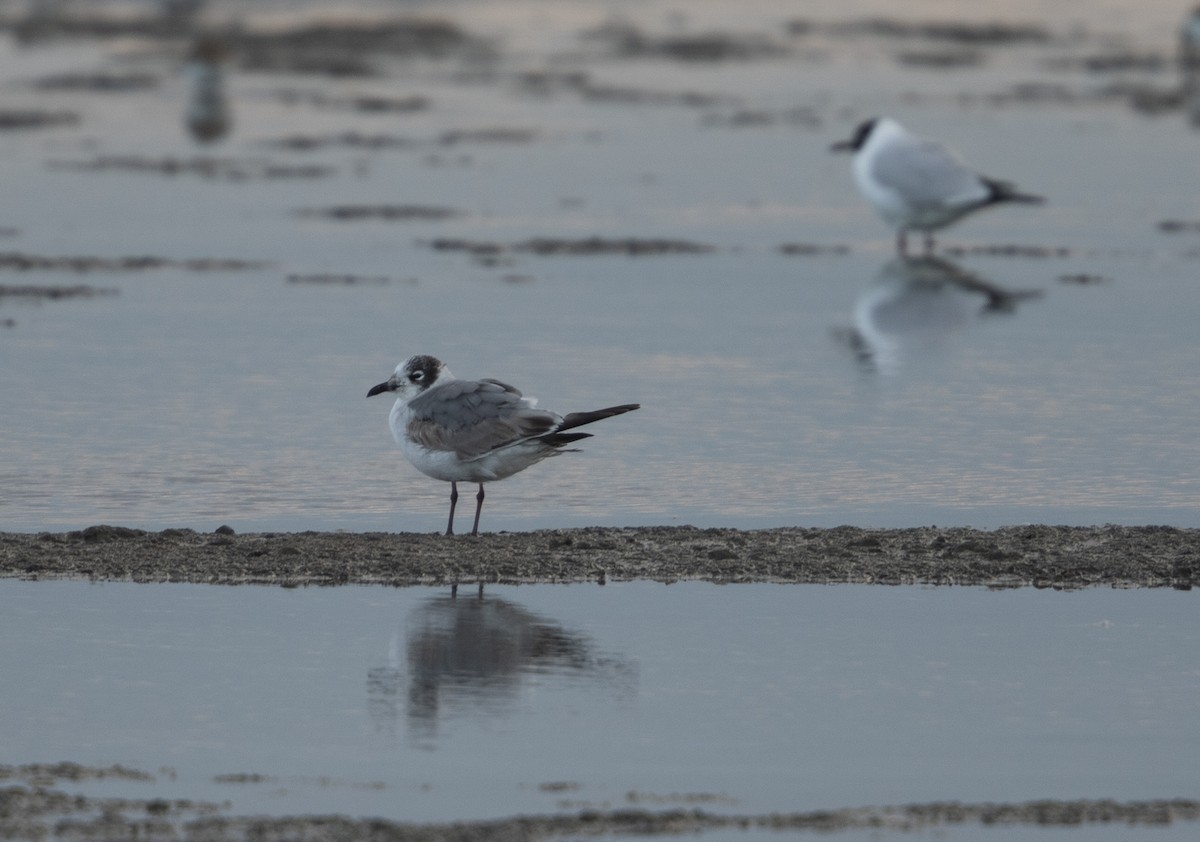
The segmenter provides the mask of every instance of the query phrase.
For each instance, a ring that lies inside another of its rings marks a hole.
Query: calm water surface
[[[88,793],[228,800],[232,814],[343,813],[419,821],[636,806],[667,809],[689,803],[719,811],[758,813],[944,800],[1013,801],[1036,799],[1193,797],[1200,774],[1200,624],[1192,595],[1170,591],[997,592],[963,589],[678,584],[498,587],[452,600],[444,590],[362,588],[300,589],[0,581],[0,709],[9,725],[0,737],[0,756],[8,763],[68,760],[101,765],[118,763],[154,773],[155,783],[87,783]],[[222,783],[216,776],[261,775],[249,783]]]
[[[1111,76],[1084,71],[1080,58],[1115,53],[1171,55],[1184,7],[1177,3],[911,2],[905,12],[918,19],[1037,21],[1057,36],[1047,43],[983,49],[977,63],[945,71],[901,63],[898,54],[947,45],[788,29],[797,18],[826,24],[898,12],[889,3],[522,2],[425,6],[498,41],[494,59],[385,65],[375,80],[231,73],[227,81],[235,128],[219,145],[196,147],[181,126],[189,92],[176,55],[130,42],[0,42],[4,108],[76,111],[77,125],[0,133],[1,252],[36,257],[262,260],[243,271],[0,269],[0,287],[88,285],[101,295],[52,301],[0,294],[0,529],[37,531],[111,522],[148,528],[439,530],[447,489],[404,464],[386,429],[387,404],[363,396],[410,353],[437,353],[460,377],[501,377],[562,412],[638,400],[643,410],[599,425],[584,450],[490,488],[484,530],[653,522],[745,526],[1157,522],[1200,527],[1198,233],[1163,233],[1159,221],[1200,221],[1196,131],[1182,107],[1147,118],[1104,89],[1179,86],[1173,64]],[[337,813],[425,821],[638,806],[754,813],[944,800],[1194,797],[1199,773],[1200,626],[1192,595],[1166,591],[1002,592],[853,587],[655,585],[489,588],[483,599],[424,589],[276,589],[0,581],[0,762],[120,763],[152,772],[154,783],[89,782],[89,794],[213,799],[232,814]],[[982,170],[1049,197],[1045,208],[989,211],[944,234],[941,260],[898,262],[888,232],[854,192],[847,161],[826,152],[860,120],[883,112],[952,144]],[[728,62],[619,61],[583,35],[616,15],[654,34],[720,31],[792,39],[783,58]],[[430,247],[437,237],[496,243],[595,236],[676,239],[713,247],[696,255],[547,257],[511,250],[494,264]],[[1184,840],[1194,827],[1065,830],[954,828],[904,838]],[[37,90],[31,82],[59,73],[150,72],[158,86],[122,94]],[[310,213],[339,205],[447,207],[446,220],[338,222]],[[80,165],[115,159],[218,162],[249,174],[241,180]],[[427,96],[431,107],[410,113],[359,113],[327,104],[369,96]],[[620,98],[587,98],[569,84],[530,89],[529,72],[576,73]],[[265,166],[327,167],[322,178],[265,178]],[[500,128],[525,141],[446,143],[447,131],[483,137]],[[354,5],[316,3],[268,5],[276,17]],[[346,142],[352,134],[404,141],[376,149]],[[304,153],[279,145],[296,135],[324,141]],[[1008,244],[1025,256],[989,256],[970,247]],[[354,276],[358,283],[295,283],[321,275]]]
[[[662,1],[643,5],[558,4],[541,28],[524,26],[545,4],[447,4],[444,13],[500,38],[496,59],[467,73],[457,62],[388,66],[383,80],[232,74],[227,81],[236,127],[218,146],[196,147],[181,128],[187,87],[168,59],[97,43],[0,44],[0,77],[13,107],[76,109],[79,125],[0,136],[6,196],[2,250],[37,256],[218,258],[267,261],[265,268],[241,271],[0,271],[2,285],[89,285],[112,295],[44,302],[0,295],[0,460],[0,527],[12,530],[69,529],[104,521],[144,527],[433,530],[441,527],[447,489],[408,467],[389,438],[385,399],[363,399],[409,353],[436,353],[461,377],[499,376],[561,412],[639,400],[642,411],[601,425],[583,453],[542,465],[491,490],[485,530],[600,524],[686,523],[745,526],[1158,522],[1200,527],[1200,441],[1194,434],[1200,375],[1196,233],[1163,234],[1158,221],[1200,219],[1194,163],[1200,136],[1180,110],[1149,118],[1095,91],[1113,80],[1080,70],[1071,58],[1116,49],[1171,52],[1178,4],[1110,4],[1098,20],[1081,4],[1004,6],[1016,21],[1038,20],[1061,37],[1048,44],[986,49],[979,65],[944,73],[897,65],[895,40],[813,36],[784,59],[727,62],[613,61],[580,34],[620,13],[650,30],[748,29],[778,38],[798,15],[834,23],[880,9],[751,3],[736,22],[720,4],[692,4],[689,17]],[[950,142],[977,166],[1049,197],[1047,206],[984,213],[945,234],[946,245],[1017,244],[1044,257],[959,256],[933,265],[896,263],[889,233],[853,190],[847,160],[826,153],[861,118],[883,112]],[[596,236],[681,239],[714,247],[702,255],[549,257],[513,251],[495,265],[429,246],[436,237],[503,243]],[[45,93],[29,83],[57,71],[129,71],[160,73],[159,87],[127,94]],[[251,174],[242,181],[77,165],[117,158],[231,161]],[[340,205],[440,207],[459,212],[444,221],[334,221],[304,213]],[[609,89],[642,91],[641,101],[590,100],[561,87],[532,93],[522,73],[562,67]],[[426,95],[432,106],[410,114],[366,114],[320,106],[341,96]],[[526,130],[526,142],[438,142],[448,131]],[[330,168],[321,178],[262,178],[262,163]],[[1068,103],[1000,96],[1029,83],[1062,87]],[[335,140],[353,133],[407,142],[375,150]],[[980,287],[1039,293],[992,307]],[[1132,80],[1165,88],[1179,84],[1171,65]],[[779,250],[787,243],[848,248],[800,257]],[[305,153],[278,146],[295,135],[328,141]],[[329,274],[361,279],[349,285],[289,281]],[[931,18],[954,16],[956,4],[914,6]],[[680,104],[688,91],[709,95],[702,106]]]

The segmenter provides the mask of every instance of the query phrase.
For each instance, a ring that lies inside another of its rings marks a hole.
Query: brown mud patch
[[[310,274],[294,273],[287,275],[286,283],[296,285],[329,286],[380,286],[394,283],[414,286],[419,282],[413,278],[398,279],[387,276],[378,276],[362,275],[351,273],[314,273]]]
[[[953,20],[934,20],[916,21],[882,17],[871,17],[831,23],[823,27],[828,33],[846,37],[872,37],[892,39],[921,39],[973,46],[1002,46],[1015,44],[1048,43],[1056,39],[1051,31],[1036,23],[1007,23],[998,21],[978,23]],[[789,30],[797,34],[807,33],[820,27],[805,20],[793,20],[788,25]]]
[[[1067,258],[1072,256],[1072,250],[1066,246],[1052,246],[1009,244],[983,244],[963,246],[954,245],[941,248],[940,252],[948,256],[957,257],[980,256],[1014,258],[1031,258],[1036,259]]]
[[[80,122],[80,116],[75,112],[63,111],[24,110],[0,109],[0,131],[15,131],[55,128],[66,126],[77,126]]]
[[[789,243],[788,243],[778,246],[779,253],[786,256],[818,256],[835,255],[840,256],[849,254],[851,250],[850,245],[840,244]]]
[[[410,138],[393,134],[376,133],[370,134],[354,131],[346,131],[341,133],[322,135],[295,135],[264,141],[263,145],[291,152],[308,152],[331,148],[340,147],[357,150],[376,151],[402,149],[410,149],[419,146],[418,142]]]
[[[468,33],[452,21],[436,18],[404,17],[378,20],[334,20],[301,24],[286,28],[257,29],[240,21],[206,22],[211,34],[220,39],[240,70],[367,78],[382,75],[374,60],[382,58],[402,59],[477,58],[492,54],[487,40]],[[23,43],[63,39],[121,39],[172,40],[190,37],[196,23],[182,16],[80,14],[71,7],[39,9],[36,5],[29,15],[0,18],[0,31],[11,31]]]
[[[469,583],[558,583],[640,579],[673,581],[962,585],[1072,589],[1091,586],[1190,588],[1200,582],[1200,530],[1165,527],[1123,527],[1013,526],[990,531],[962,528],[869,529],[852,527],[748,530],[677,527],[595,528],[488,534],[474,538],[411,533],[236,533],[226,526],[209,535],[182,528],[151,532],[115,526],[96,526],[68,533],[0,533],[0,577],[226,584],[329,585],[356,583],[400,586]]]
[[[673,105],[697,108],[704,108],[737,103],[739,98],[731,95],[696,91],[674,91],[598,82],[588,72],[581,70],[540,70],[519,72],[514,78],[517,89],[528,96],[545,97],[558,94],[573,94],[585,102],[602,104],[668,106]]]
[[[205,179],[235,182],[246,182],[260,180],[316,179],[334,176],[338,171],[335,167],[322,165],[297,165],[265,160],[200,157],[185,158],[167,157],[158,158],[129,155],[102,155],[91,159],[79,160],[52,160],[47,163],[48,168],[91,173],[117,172],[159,175],[171,177],[196,176]]]
[[[600,45],[606,54],[615,59],[663,59],[688,63],[743,61],[782,57],[790,53],[790,46],[760,34],[737,34],[718,31],[694,34],[651,35],[630,23],[622,21],[608,23],[583,33],[582,38]]]
[[[98,72],[94,73],[74,72],[62,72],[41,77],[32,81],[30,85],[33,89],[44,92],[128,93],[141,92],[156,89],[159,85],[159,78],[152,74],[139,72],[121,73]]]
[[[322,208],[308,208],[295,211],[295,215],[302,218],[314,218],[337,222],[381,221],[388,222],[425,221],[444,221],[462,216],[463,212],[453,208],[438,206],[410,205],[339,205]]]
[[[538,256],[595,256],[618,255],[637,257],[672,255],[695,255],[712,253],[718,250],[712,245],[693,241],[659,238],[610,238],[595,236],[584,238],[537,237],[514,243],[448,238],[439,238],[420,243],[436,251],[463,252],[484,265],[496,265],[515,254],[523,253]]]
[[[107,288],[99,288],[88,285],[10,285],[0,284],[0,300],[7,297],[12,298],[43,300],[60,300],[72,298],[88,298],[118,294],[117,289]]]
[[[339,111],[348,111],[360,114],[392,115],[401,114],[409,114],[428,110],[432,105],[431,99],[423,95],[389,96],[369,94],[335,95],[317,91],[287,89],[276,92],[275,97],[283,104],[289,106],[301,106]]]
[[[380,74],[370,59],[375,56],[407,59],[478,58],[491,55],[491,48],[486,40],[470,34],[449,20],[415,18],[386,21],[334,22],[305,25],[281,31],[231,31],[221,34],[230,49],[237,54],[239,67],[244,70],[294,73],[298,74],[313,73],[344,77],[372,77]]]
[[[45,256],[10,252],[0,254],[0,271],[67,271],[76,273],[103,272],[130,272],[178,269],[195,272],[249,271],[269,267],[269,262],[251,260],[211,258],[177,259],[153,256],[132,256],[112,258],[93,256]],[[56,297],[52,289],[65,290],[72,294],[87,295],[78,287],[42,288],[51,290],[45,297]],[[34,286],[14,289],[35,290]]]
[[[1107,277],[1100,275],[1088,273],[1072,273],[1059,275],[1057,279],[1059,283],[1080,286],[1091,286],[1109,283],[1111,279]]]
[[[1156,224],[1156,229],[1161,232],[1170,234],[1185,233],[1200,233],[1200,220],[1163,219]]]
[[[721,802],[721,796],[630,793],[630,806],[613,809],[584,809],[570,812],[437,824],[415,824],[375,818],[356,819],[344,816],[222,817],[221,805],[185,800],[87,797],[37,785],[0,788],[0,832],[7,838],[48,838],[113,839],[155,838],[220,842],[224,840],[337,840],[350,839],[463,842],[485,839],[524,841],[619,835],[692,835],[714,830],[739,831],[768,830],[832,833],[840,831],[917,831],[968,825],[984,827],[1023,826],[1078,828],[1093,824],[1159,827],[1200,819],[1200,801],[1179,798],[1121,802],[1110,800],[1044,800],[1010,803],[976,803],[946,802],[761,814],[718,813],[695,805]],[[217,777],[219,783],[257,783],[268,779],[250,773]],[[684,804],[658,811],[644,805]]]

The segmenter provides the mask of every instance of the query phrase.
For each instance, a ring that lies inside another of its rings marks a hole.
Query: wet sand
[[[308,532],[236,534],[226,526],[208,534],[180,528],[154,532],[100,525],[65,533],[0,533],[0,576],[30,579],[73,578],[108,581],[299,585],[378,584],[400,586],[470,583],[561,583],[635,580],[737,582],[902,584],[1074,588],[1094,586],[1190,588],[1200,582],[1200,530],[1157,526],[1127,527],[1016,526],[987,531],[968,528],[865,529],[856,527],[743,530],[684,527],[590,528],[446,537],[441,534]]]

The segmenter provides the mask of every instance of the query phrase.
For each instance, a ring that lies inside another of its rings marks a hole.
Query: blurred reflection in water
[[[1001,288],[947,259],[927,255],[918,257],[899,256],[884,264],[873,284],[859,294],[853,310],[853,326],[841,334],[863,365],[874,372],[895,373],[906,359],[942,350],[947,339],[984,314],[1012,313],[1020,300],[1041,295],[1037,290],[1012,291]]]
[[[228,133],[231,123],[228,103],[225,95],[222,63],[225,57],[225,45],[215,36],[199,36],[193,44],[185,69],[189,84],[189,97],[185,114],[185,124],[193,139],[202,144],[220,140]]]
[[[1196,7],[1186,18],[1181,29],[1179,62],[1180,66],[1182,95],[1190,123],[1194,127],[1200,127],[1200,7]]]
[[[394,733],[403,699],[410,736],[424,743],[438,734],[438,721],[455,715],[482,716],[508,715],[518,709],[522,688],[533,685],[563,687],[584,680],[602,685],[619,698],[630,698],[637,688],[637,663],[621,657],[598,653],[587,636],[571,632],[513,602],[480,594],[469,598],[433,597],[414,609],[407,621],[405,665],[401,665],[401,643],[398,632],[390,646],[388,666],[369,670],[367,683],[371,716],[379,727]]]
[[[169,31],[180,32],[190,32],[195,26],[196,20],[207,4],[208,0],[160,0],[163,19],[164,24]]]

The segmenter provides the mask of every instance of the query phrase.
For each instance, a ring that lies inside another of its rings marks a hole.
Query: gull
[[[397,396],[388,418],[391,432],[408,461],[425,475],[451,483],[450,510],[446,535],[452,535],[458,482],[473,482],[479,485],[472,535],[477,535],[486,482],[503,479],[525,469],[547,457],[577,450],[563,447],[593,434],[565,431],[640,408],[640,404],[626,404],[588,412],[569,413],[566,417],[536,407],[536,398],[525,397],[515,387],[494,379],[458,380],[440,360],[430,355],[415,355],[398,365],[389,380],[369,388],[367,398],[386,392]]]
[[[185,69],[191,80],[191,89],[185,115],[185,125],[194,140],[201,143],[209,143],[223,138],[229,131],[231,122],[229,105],[224,90],[222,63],[226,56],[226,48],[220,41],[212,37],[200,37],[193,45]]]
[[[925,232],[925,252],[931,252],[934,244],[933,231],[948,225],[977,210],[1006,202],[1037,204],[1045,201],[1040,197],[1018,192],[1012,184],[983,176],[968,168],[956,154],[940,143],[914,135],[891,118],[875,118],[860,124],[852,138],[832,145],[831,150],[854,152],[853,172],[858,188],[883,219],[897,229],[897,250],[903,254],[907,249],[906,233],[911,229]]]

